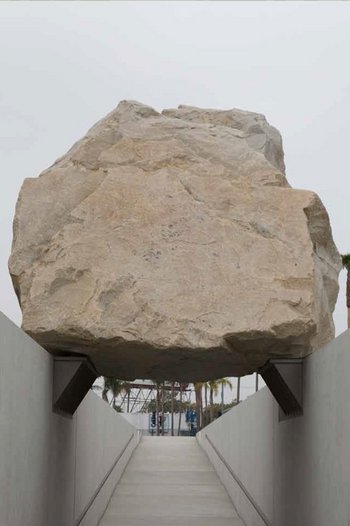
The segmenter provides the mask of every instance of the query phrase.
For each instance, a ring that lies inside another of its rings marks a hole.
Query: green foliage
[[[173,405],[175,414],[183,410],[184,406],[184,402],[180,402],[179,397],[180,399],[180,392],[176,389],[174,392],[174,398]],[[171,401],[172,397],[171,390],[164,390],[164,412],[171,412],[171,408],[172,404]],[[145,403],[142,411],[147,413],[151,412],[156,411],[156,399],[152,399]],[[162,391],[161,384],[159,384],[159,410],[161,410],[162,404]],[[168,382],[165,382],[165,385],[169,386],[172,385]]]
[[[115,378],[109,377],[104,377],[104,385],[102,393],[102,398],[106,401],[108,401],[108,393],[112,393],[112,405],[115,406],[115,401],[119,394],[122,392],[123,388],[123,382],[120,380]]]
[[[220,378],[222,379],[211,380],[206,383],[208,387],[211,391],[214,396],[217,396],[219,392],[219,388],[221,388],[221,386],[230,388],[231,391],[232,389],[232,385],[231,381],[227,378]]]
[[[221,412],[222,408],[221,404],[217,403],[212,404],[214,405],[209,406],[203,410],[203,425],[207,425],[212,421],[221,416]],[[233,407],[237,405],[237,401],[233,401],[233,402],[226,404],[224,404],[224,413]]]
[[[121,407],[116,405],[116,400],[119,394],[123,392],[127,392],[129,390],[128,383],[124,382],[121,380],[111,377],[103,377],[103,387],[96,385],[92,386],[94,390],[102,390],[102,396],[103,400],[110,404],[117,412],[122,412]],[[111,400],[109,400],[109,393],[111,396]]]
[[[152,399],[143,406],[142,412],[149,413],[155,411],[156,411],[156,400]],[[164,403],[164,412],[166,413],[171,412],[171,394],[167,393],[166,392]],[[180,401],[175,399],[174,402],[174,412],[177,413],[184,410],[185,405],[183,402],[181,405]],[[161,409],[161,402],[160,405],[159,409]]]
[[[350,253],[342,255],[341,254],[343,267],[347,269],[348,270],[350,270]]]

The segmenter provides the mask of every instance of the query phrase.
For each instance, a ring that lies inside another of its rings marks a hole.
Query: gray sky
[[[235,107],[265,114],[269,122],[277,127],[283,135],[288,179],[293,187],[311,189],[318,193],[329,211],[335,242],[341,252],[350,252],[350,221],[346,219],[350,202],[348,189],[350,93],[350,2],[0,2],[0,116],[1,164],[0,309],[19,325],[21,317],[7,271],[7,261],[10,251],[12,222],[16,200],[23,178],[36,176],[62,154],[95,123],[124,99],[136,99],[159,109],[185,104],[224,109]],[[336,329],[339,334],[346,328],[344,272],[342,272],[340,297],[335,314]]]

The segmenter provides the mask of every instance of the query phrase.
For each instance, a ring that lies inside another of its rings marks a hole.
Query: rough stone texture
[[[272,357],[306,355],[333,338],[332,314],[338,291],[337,277],[342,264],[333,242],[327,213],[315,193],[290,188],[284,174],[283,152],[280,134],[261,115],[238,110],[218,111],[181,106],[176,110],[165,110],[160,114],[151,108],[135,102],[122,101],[113,112],[99,122],[57,162],[38,177],[25,180],[19,197],[14,224],[14,239],[10,270],[23,312],[23,329],[51,352],[76,352],[90,355],[100,374],[128,378],[181,379],[187,381],[250,373]]]

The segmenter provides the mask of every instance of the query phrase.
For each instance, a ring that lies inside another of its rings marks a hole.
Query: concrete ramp
[[[113,495],[106,511],[100,522],[100,526],[238,526],[244,526],[209,460],[194,438],[174,437],[144,437],[132,457]]]

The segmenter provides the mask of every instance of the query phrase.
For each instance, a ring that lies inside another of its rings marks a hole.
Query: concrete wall
[[[247,526],[260,526],[267,524],[274,526],[350,526],[350,331],[346,331],[327,346],[305,359],[303,372],[304,406],[303,416],[279,422],[279,408],[266,387],[201,431],[198,437],[200,443],[207,452]],[[240,482],[262,513],[259,514],[240,487]],[[221,459],[210,444],[209,439],[220,455]],[[224,466],[223,459],[230,468]]]
[[[0,526],[74,526],[80,522],[81,526],[96,526],[108,503],[109,499],[138,440],[138,431],[92,392],[88,393],[72,419],[52,413],[53,358],[0,312]],[[86,514],[82,516],[100,484],[120,454],[121,457]]]

